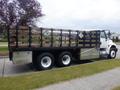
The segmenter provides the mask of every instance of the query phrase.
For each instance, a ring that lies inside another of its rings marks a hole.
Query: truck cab
[[[111,35],[110,31],[106,30],[102,30],[100,33],[100,43],[101,41],[100,50],[100,55],[101,57],[105,57],[109,59],[114,59],[116,56],[117,50],[118,52],[117,46],[111,39],[111,37],[110,39]]]

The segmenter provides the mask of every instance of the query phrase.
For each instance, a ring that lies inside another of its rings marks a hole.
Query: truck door
[[[100,36],[100,41],[101,43],[100,48],[105,49],[107,48],[107,37],[104,31],[101,31]]]

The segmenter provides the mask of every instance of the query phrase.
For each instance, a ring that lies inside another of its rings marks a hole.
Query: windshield
[[[109,39],[111,39],[111,34],[109,30],[105,30],[106,37]]]
[[[102,31],[100,36],[102,37],[100,38],[106,38],[105,32],[103,31]]]

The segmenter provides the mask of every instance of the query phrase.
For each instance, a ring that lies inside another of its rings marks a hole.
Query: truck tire
[[[40,54],[37,58],[37,69],[40,70],[44,70],[51,69],[53,67],[54,63],[54,56],[52,54],[48,53],[44,53]]]
[[[70,52],[62,52],[59,56],[58,58],[57,65],[61,67],[65,66],[69,66],[70,65],[72,60],[72,56]]]
[[[115,48],[111,48],[110,51],[109,55],[108,56],[109,59],[115,59],[116,57],[116,49]]]

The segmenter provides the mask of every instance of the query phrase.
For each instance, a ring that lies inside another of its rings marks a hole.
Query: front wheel
[[[109,59],[113,59],[116,58],[116,50],[115,49],[111,49],[109,54],[108,57]]]

